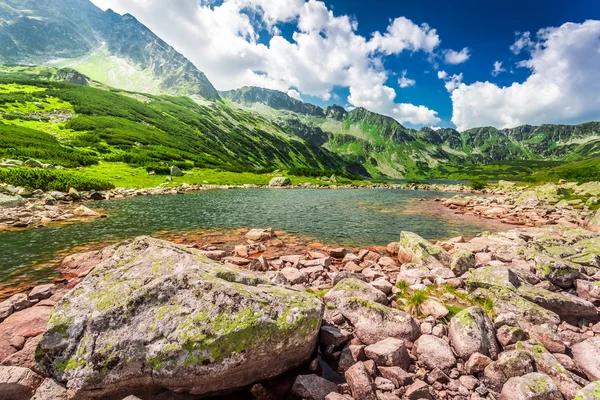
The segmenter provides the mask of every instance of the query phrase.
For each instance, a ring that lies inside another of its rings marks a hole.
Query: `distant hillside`
[[[281,92],[266,89],[245,88],[222,95],[242,107],[251,109],[288,128],[304,139],[325,147],[337,153],[364,165],[373,176],[382,175],[397,178],[438,178],[454,174],[466,165],[487,164],[508,161],[577,161],[600,156],[600,123],[592,122],[574,126],[564,125],[520,126],[516,128],[499,130],[492,127],[477,128],[462,132],[447,128],[436,130],[425,127],[419,130],[406,128],[394,119],[371,112],[363,108],[356,108],[349,112],[339,106],[330,106],[325,109],[298,101]]]
[[[50,64],[60,67],[71,67],[95,80],[110,86],[128,90],[162,94],[198,96],[208,100],[219,99],[218,93],[205,75],[183,56],[130,15],[119,15],[110,10],[104,12],[87,0],[0,0],[0,64]]]

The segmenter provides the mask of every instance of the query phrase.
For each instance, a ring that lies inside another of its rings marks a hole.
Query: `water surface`
[[[52,277],[54,272],[46,264],[74,247],[97,242],[112,242],[142,235],[151,235],[165,231],[175,232],[210,229],[235,229],[243,227],[270,227],[296,235],[312,237],[322,242],[353,246],[368,245],[384,245],[397,240],[401,230],[413,231],[428,239],[448,238],[459,235],[470,236],[485,230],[484,221],[469,221],[428,213],[431,202],[420,202],[421,198],[452,197],[452,193],[397,190],[328,190],[294,189],[285,190],[246,189],[242,190],[216,190],[196,192],[183,195],[166,195],[90,203],[90,207],[102,208],[109,217],[90,222],[24,230],[0,232],[0,287],[15,283]]]

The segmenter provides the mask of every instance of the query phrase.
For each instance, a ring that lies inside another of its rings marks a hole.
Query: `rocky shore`
[[[556,225],[539,227],[521,227],[507,232],[483,234],[469,240],[459,237],[433,244],[413,233],[401,232],[399,241],[382,248],[353,249],[309,246],[304,251],[286,252],[285,244],[269,229],[251,229],[232,251],[223,251],[218,244],[179,243],[143,237],[95,251],[67,256],[59,268],[65,283],[40,286],[0,302],[0,393],[8,399],[195,399],[230,393],[230,398],[335,400],[450,399],[466,400],[489,399],[596,399],[600,390],[600,234],[580,228]]]

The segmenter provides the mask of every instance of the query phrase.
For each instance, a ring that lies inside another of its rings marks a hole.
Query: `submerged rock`
[[[316,297],[270,284],[260,278],[215,263],[195,250],[152,238],[139,238],[114,247],[114,253],[95,268],[90,275],[63,298],[55,308],[47,328],[36,350],[36,359],[39,370],[67,385],[77,395],[98,398],[163,388],[178,392],[200,395],[230,391],[258,381],[274,377],[306,361],[314,350],[323,312],[323,305]]]

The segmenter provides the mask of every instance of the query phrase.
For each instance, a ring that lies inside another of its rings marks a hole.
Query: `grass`
[[[88,191],[91,190],[107,190],[115,187],[109,182],[100,178],[92,178],[77,172],[69,171],[48,170],[29,168],[17,168],[15,169],[0,169],[0,182],[26,187],[32,189],[39,189],[47,191],[53,190],[66,192],[71,188]]]
[[[416,290],[406,298],[406,306],[405,310],[415,317],[422,314],[421,306],[430,296],[426,291],[420,290]]]

